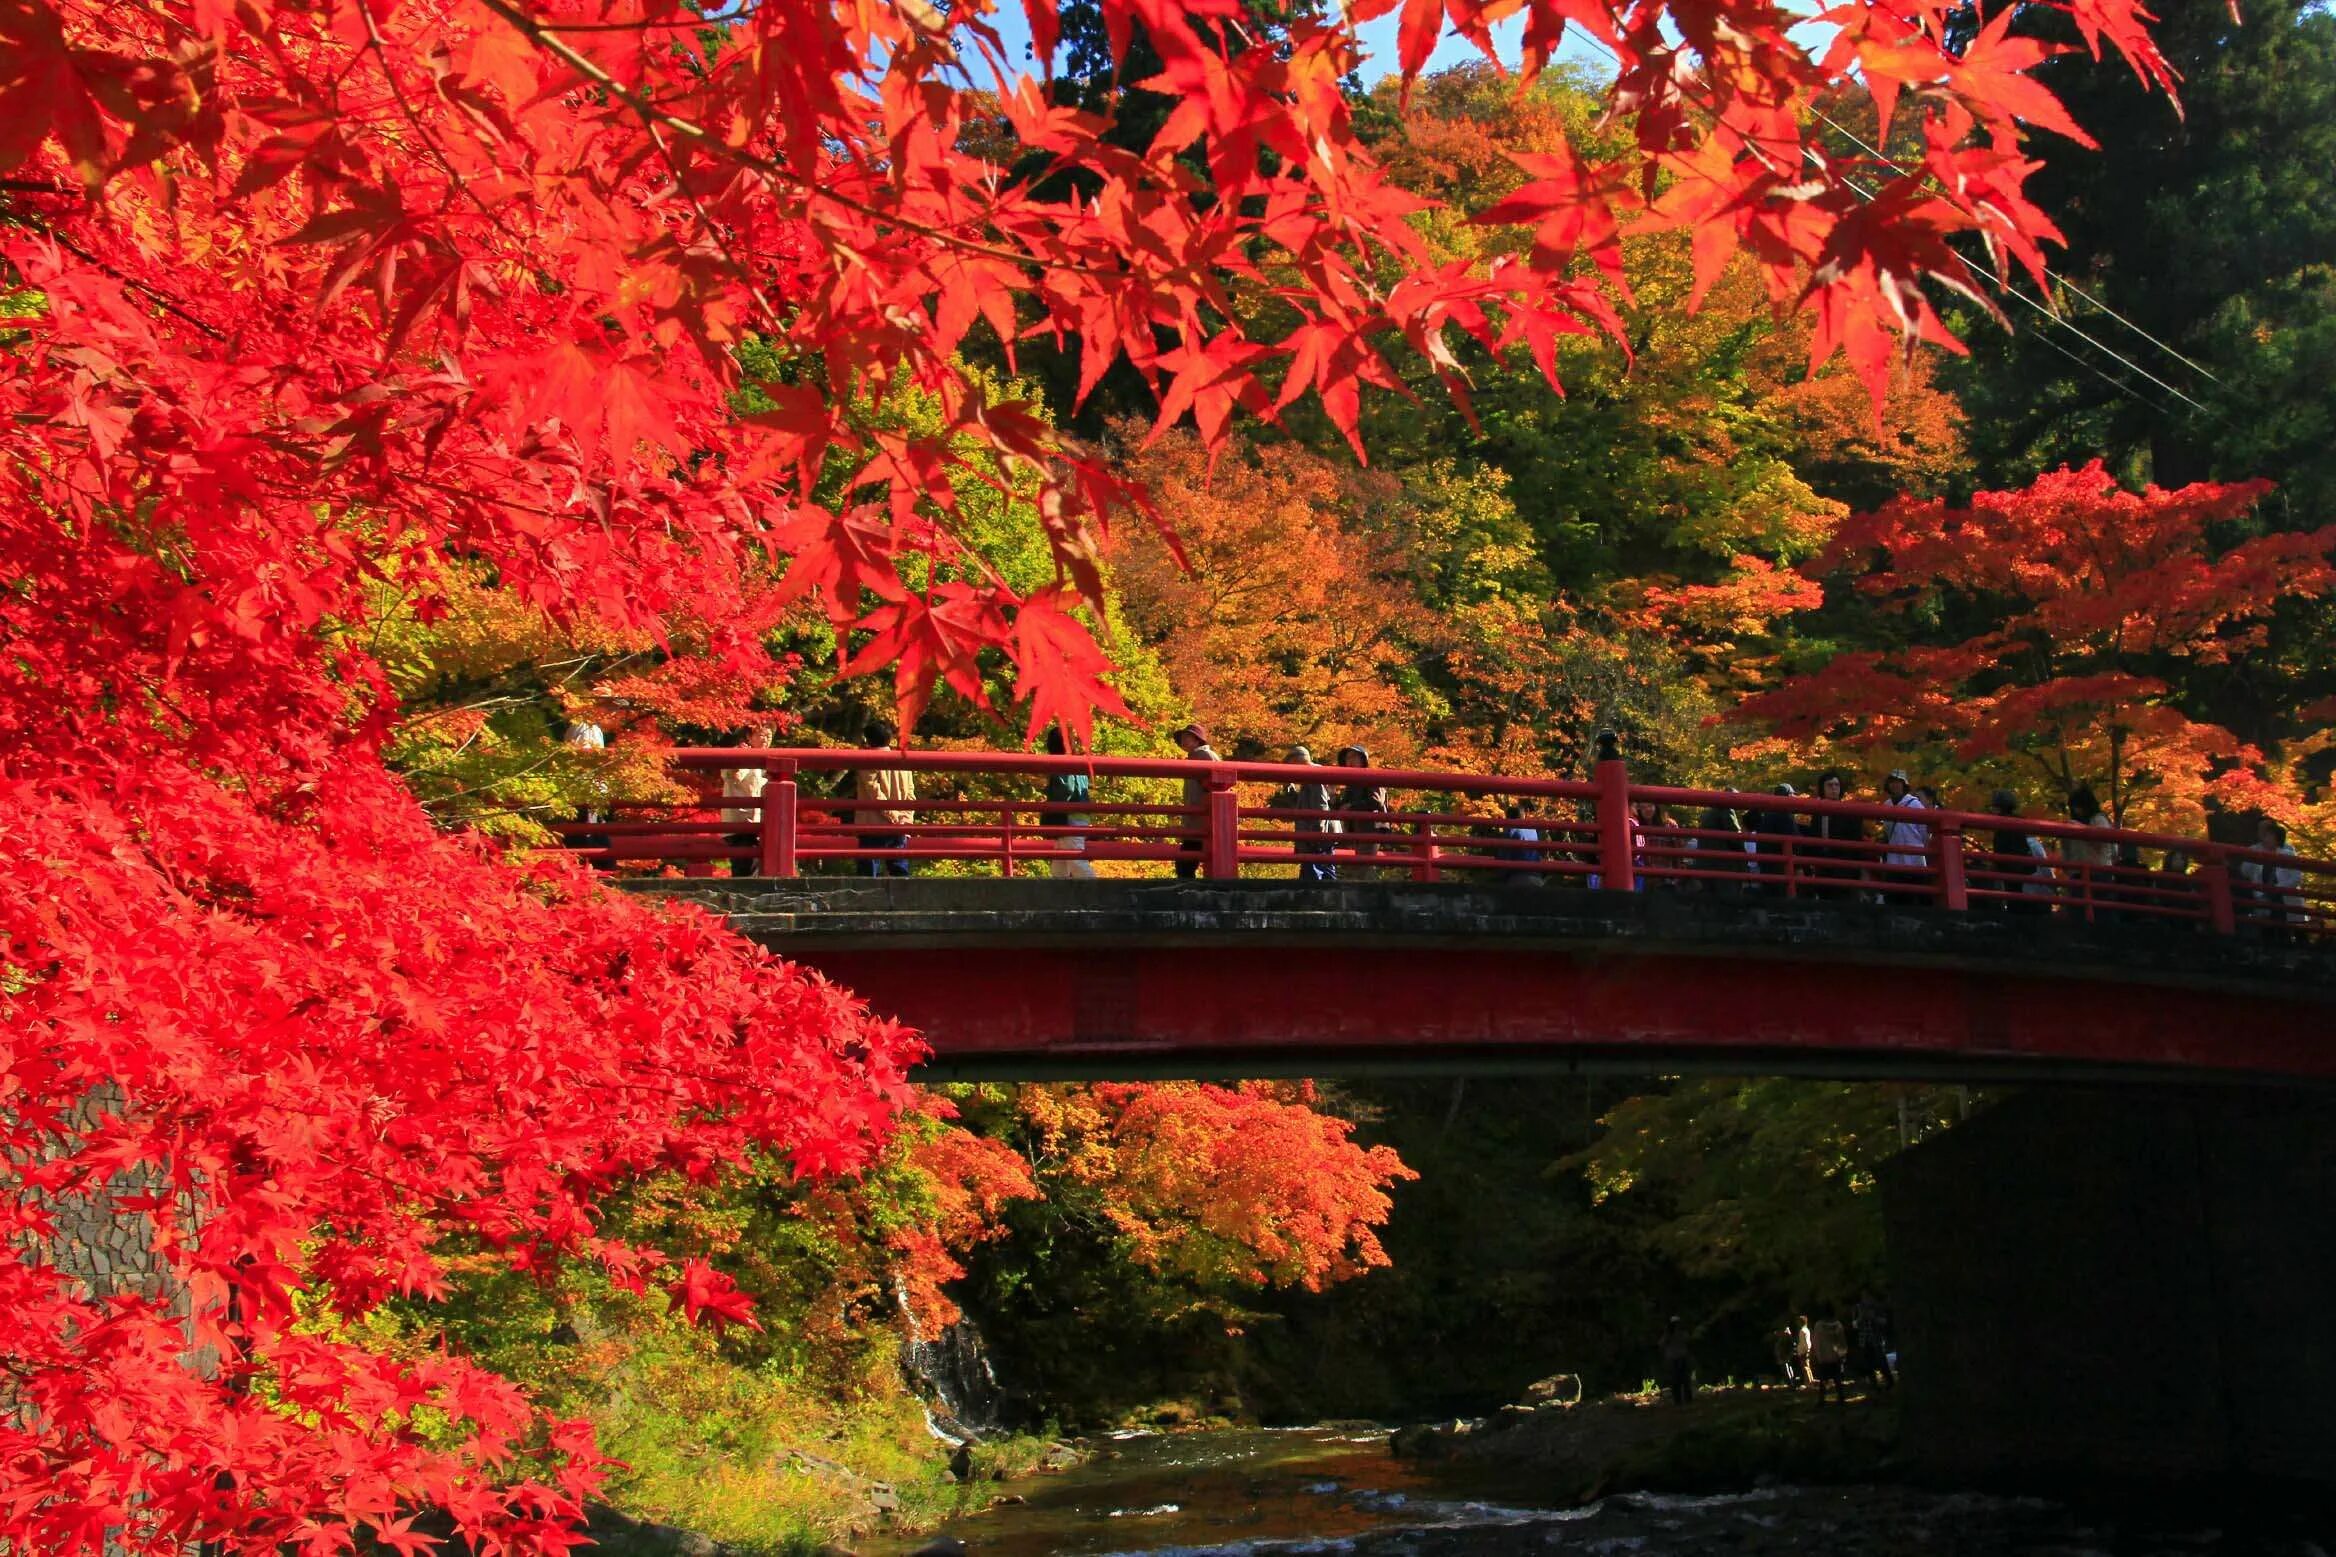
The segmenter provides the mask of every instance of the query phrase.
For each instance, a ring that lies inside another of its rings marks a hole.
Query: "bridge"
[[[773,950],[826,972],[929,1038],[931,1078],[1300,1074],[1424,1068],[1683,1070],[1917,1078],[2336,1079],[2336,863],[2194,838],[1957,811],[1641,785],[1614,759],[1586,782],[1378,769],[969,752],[689,749],[674,754],[683,797],[560,827],[570,848],[640,892],[697,899]],[[912,773],[915,800],[857,799],[854,774]],[[1048,799],[1048,779],[1084,776],[1086,797]],[[2041,839],[2045,858],[1998,834]]]

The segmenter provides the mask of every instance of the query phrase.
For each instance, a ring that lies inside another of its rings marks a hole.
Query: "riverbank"
[[[1892,1481],[1901,1473],[1895,1400],[1884,1394],[1821,1406],[1808,1392],[1749,1387],[1700,1391],[1690,1405],[1674,1405],[1653,1396],[1620,1396],[1568,1405],[1512,1406],[1489,1417],[1398,1430],[1390,1439],[1395,1454],[1531,1490],[1534,1503],[1551,1506],[1581,1505],[1617,1492],[1719,1493],[1779,1482],[1840,1484]]]

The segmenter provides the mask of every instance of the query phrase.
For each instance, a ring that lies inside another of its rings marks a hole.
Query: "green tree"
[[[2055,465],[2105,456],[2127,476],[2169,485],[2265,475],[2283,489],[2266,510],[2276,525],[2314,527],[2336,510],[2336,277],[2336,15],[2317,0],[2270,0],[2238,10],[2215,0],[2178,0],[2155,33],[2182,78],[2182,110],[2140,89],[2129,72],[2090,69],[2081,54],[2048,63],[2042,74],[2102,149],[2050,141],[2032,189],[2069,238],[2058,273],[2197,364],[2187,367],[2071,291],[2056,299],[2074,326],[2197,402],[2192,406],[2064,329],[2046,328],[2029,312],[2012,332],[1974,330],[1971,360],[1947,371],[1967,404],[1981,483],[2012,485]],[[2019,17],[2019,26],[2075,42],[2065,15],[2033,5]]]

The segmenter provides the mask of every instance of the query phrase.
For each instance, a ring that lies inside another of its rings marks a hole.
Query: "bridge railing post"
[[[1968,877],[1962,824],[1958,819],[1948,818],[1941,821],[1932,832],[1939,902],[1948,911],[1963,912],[1969,909]]]
[[[1002,877],[1010,879],[1015,873],[1014,830],[1014,805],[1009,799],[1000,803],[999,812],[1000,863]]]
[[[1422,819],[1414,824],[1419,862],[1412,867],[1412,879],[1416,882],[1432,883],[1441,879],[1438,861],[1439,850],[1432,820]]]
[[[764,764],[766,782],[758,819],[758,874],[768,877],[794,878],[798,873],[797,847],[799,808],[799,788],[795,761],[787,760]]]
[[[1204,818],[1203,875],[1213,879],[1237,878],[1239,869],[1239,801],[1233,773],[1221,768],[1213,768],[1209,776],[1209,794]]]
[[[2237,926],[2232,877],[2228,859],[2218,849],[2207,854],[2200,863],[2197,874],[2205,901],[2208,925],[2215,934],[2236,935]]]
[[[1600,884],[1606,891],[1635,892],[1636,888],[1627,763],[1612,749],[1611,743],[1602,742],[1602,753],[1595,769],[1597,822],[1600,866]]]

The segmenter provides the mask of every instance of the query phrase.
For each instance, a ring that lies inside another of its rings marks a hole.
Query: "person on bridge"
[[[1091,804],[1091,781],[1087,773],[1059,771],[1048,774],[1045,789],[1049,809],[1044,820],[1047,826],[1087,827],[1090,818],[1081,812],[1056,810],[1052,808]],[[1055,879],[1095,879],[1094,865],[1085,859],[1055,858],[1049,861],[1049,875]],[[1071,749],[1059,724],[1049,726],[1046,739],[1047,753],[1056,756],[1068,756]],[[1049,837],[1050,846],[1077,854],[1085,851],[1086,839],[1080,835]]]
[[[2288,841],[2284,825],[2265,816],[2258,821],[2256,849],[2281,857],[2277,860],[2247,860],[2239,862],[2234,874],[2244,887],[2246,903],[2257,920],[2275,937],[2283,938],[2295,928],[2308,922],[2301,893],[2302,873],[2300,866],[2285,863],[2297,858],[2297,852]]]
[[[1332,807],[1328,783],[1313,779],[1290,782],[1278,789],[1269,802],[1269,809],[1295,812],[1292,829],[1301,836],[1295,841],[1299,880],[1320,883],[1337,881],[1337,867],[1329,858],[1336,846],[1330,839],[1341,830],[1338,820],[1308,813],[1328,812]],[[1300,745],[1292,747],[1284,756],[1284,763],[1320,768],[1308,747]]]
[[[1788,890],[1787,875],[1800,854],[1799,840],[1804,834],[1803,822],[1794,811],[1780,807],[1764,807],[1753,815],[1751,823],[1757,857],[1756,869],[1762,880],[1760,891],[1780,895]],[[1797,792],[1791,783],[1779,783],[1772,793],[1779,798],[1796,798]]]
[[[910,841],[905,829],[914,823],[916,792],[913,774],[906,770],[870,767],[857,770],[854,775],[854,796],[861,804],[854,807],[855,824],[877,821],[892,830],[858,834],[863,850],[906,850]],[[912,862],[904,857],[868,859],[868,874],[874,878],[911,876]],[[863,738],[863,746],[871,751],[891,748],[895,732],[880,721],[869,724]]]
[[[1987,901],[1998,912],[2035,914],[2049,912],[2055,883],[2046,850],[2040,838],[2025,829],[2007,825],[1996,827],[1991,839],[1991,858],[1984,868],[2001,874],[2005,879],[1985,883],[2008,895]],[[1990,811],[2009,822],[2018,820],[2018,797],[2010,788],[1997,788],[1990,798]]]
[[[606,734],[599,724],[587,717],[569,723],[562,737],[562,744],[578,752],[600,753],[606,750]],[[606,833],[578,832],[569,835],[569,846],[578,849],[609,849],[611,839]],[[589,825],[606,825],[611,817],[604,806],[586,805],[575,810],[574,821]],[[591,780],[591,787],[598,796],[605,797],[609,791],[607,780],[596,775]],[[613,859],[601,858],[592,862],[595,870],[609,870],[615,868]]]
[[[1928,869],[1930,829],[1926,823],[1909,819],[1889,821],[1884,830],[1885,855],[1884,864],[1893,878],[1902,883],[1910,882]],[[1885,793],[1888,805],[1917,813],[1928,809],[1922,798],[1913,788],[1905,770],[1891,770],[1885,782]]]
[[[1508,858],[1521,865],[1538,866],[1546,857],[1541,847],[1544,835],[1534,819],[1528,816],[1521,800],[1512,799],[1504,806],[1505,835],[1511,842],[1524,846],[1510,851]],[[1509,873],[1506,884],[1529,887],[1541,887],[1545,879],[1540,872],[1528,870]]]
[[[723,823],[736,827],[754,827],[759,831],[725,834],[724,842],[731,847],[754,851],[743,856],[733,855],[728,862],[733,877],[750,877],[758,874],[760,805],[752,807],[724,807],[719,814]],[[721,793],[727,799],[761,799],[767,783],[767,773],[760,764],[720,770]],[[771,725],[759,725],[745,733],[736,743],[747,748],[769,748],[776,737]]]
[[[1341,819],[1357,861],[1367,860],[1379,853],[1383,840],[1392,848],[1393,834],[1380,819],[1390,810],[1387,790],[1382,786],[1351,780],[1337,793],[1336,808],[1347,815]],[[1334,763],[1341,768],[1367,769],[1372,765],[1367,749],[1359,744],[1348,744],[1335,753]],[[1368,865],[1355,866],[1355,880],[1373,880],[1377,868]]]
[[[1815,859],[1826,862],[1815,867],[1811,873],[1821,884],[1814,895],[1836,899],[1852,897],[1865,874],[1867,836],[1864,820],[1853,814],[1829,813],[1810,818],[1809,831],[1813,841],[1808,850]],[[1835,769],[1819,777],[1815,797],[1827,801],[1846,801],[1846,778]]]
[[[1725,878],[1741,877],[1749,870],[1753,841],[1743,836],[1746,823],[1732,801],[1716,801],[1699,812],[1696,825],[1698,835],[1688,841],[1695,855],[1692,865],[1699,871]],[[1734,896],[1741,888],[1734,878],[1702,881],[1702,889],[1724,896]],[[1732,787],[1724,793],[1731,797],[1738,793]]]
[[[2090,917],[2109,918],[2096,906],[2114,901],[2109,872],[2117,857],[2114,843],[2108,840],[2070,839],[2063,843],[2062,855],[2074,880],[2076,905]],[[2090,785],[2080,785],[2070,792],[2067,809],[2070,820],[2088,828],[2110,829],[2114,824],[2104,811]]]
[[[1185,778],[1182,787],[1182,803],[1186,814],[1181,824],[1197,834],[1179,841],[1175,870],[1178,879],[1193,879],[1198,876],[1202,862],[1202,844],[1200,834],[1205,834],[1208,824],[1211,786],[1205,777]],[[1173,739],[1186,758],[1196,762],[1213,764],[1222,760],[1210,743],[1209,731],[1195,721],[1174,732]]]
[[[1672,1403],[1683,1406],[1691,1403],[1693,1398],[1691,1349],[1691,1336],[1680,1315],[1672,1315],[1661,1341],[1661,1358],[1666,1391]]]

